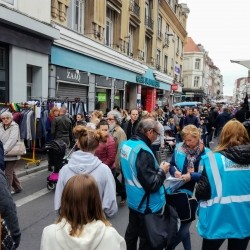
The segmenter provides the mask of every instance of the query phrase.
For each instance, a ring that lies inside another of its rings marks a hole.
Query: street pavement
[[[19,221],[22,234],[22,238],[19,250],[34,250],[39,249],[42,232],[44,227],[53,223],[57,217],[53,207],[54,192],[46,189],[46,178],[50,173],[47,169],[47,164],[46,155],[41,153],[37,155],[37,159],[41,160],[39,167],[34,164],[26,165],[27,161],[20,160],[16,168],[16,172],[23,186],[23,192],[15,195],[13,197],[16,203]],[[110,219],[112,224],[120,234],[124,237],[128,221],[128,210],[127,205],[123,207],[119,207],[119,210],[116,216]],[[191,226],[190,231],[191,234],[192,250],[201,250],[202,239],[197,233],[195,226],[196,226],[196,221],[194,221]],[[227,250],[227,241],[222,245],[221,250]],[[176,247],[176,250],[182,250],[183,248],[182,244]],[[217,141],[210,146],[213,148],[217,145]],[[118,204],[121,198],[117,197]],[[250,250],[250,246],[246,249]]]

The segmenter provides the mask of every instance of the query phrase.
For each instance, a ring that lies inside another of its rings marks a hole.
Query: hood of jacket
[[[91,174],[91,172],[95,170],[102,162],[100,161],[98,157],[94,156],[92,153],[88,152],[84,152],[80,150],[78,150],[72,154],[68,162],[68,166],[70,170],[74,172],[76,174]]]
[[[243,145],[235,146],[224,150],[220,153],[222,154],[227,158],[238,164],[250,164],[250,146],[249,144],[247,145]]]
[[[65,219],[63,219],[60,223],[56,224],[55,240],[56,240],[58,245],[63,249],[65,250],[70,249],[85,249],[92,250],[96,249],[103,239],[105,235],[106,230],[106,226],[105,225],[102,221],[98,220],[99,221],[94,221],[85,225],[84,226],[83,230],[79,236],[77,237],[70,236],[69,233],[71,229],[71,224],[67,223]]]

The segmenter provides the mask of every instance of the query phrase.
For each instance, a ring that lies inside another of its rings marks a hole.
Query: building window
[[[106,19],[106,37],[105,44],[108,46],[113,47],[113,38],[114,28],[115,14],[114,10],[113,10],[109,8],[107,8]]]
[[[200,59],[196,59],[195,62],[195,69],[199,70],[200,68],[201,60]]]
[[[158,15],[158,21],[157,34],[159,38],[162,38],[162,16],[160,15]]]
[[[84,19],[84,1],[82,0],[72,0],[68,10],[68,26],[73,30],[79,33],[83,33],[83,29],[84,25],[83,21]]]
[[[32,66],[27,65],[27,99],[30,100],[32,99],[32,90],[33,74],[33,70]]]
[[[176,54],[179,55],[180,51],[180,39],[177,35],[177,39],[176,44],[177,42],[176,47]]]
[[[200,78],[199,76],[195,76],[194,79],[194,87],[198,87],[199,86],[199,82]]]
[[[149,41],[151,41],[147,36],[145,39],[145,49],[144,47],[145,55],[145,62],[148,63],[150,62],[150,52],[151,42]]]
[[[129,36],[128,40],[129,38],[129,44],[128,42],[129,47],[128,52],[128,56],[133,56],[134,52],[134,39],[135,29],[131,24],[129,27]]]
[[[160,70],[160,60],[161,52],[158,48],[157,50],[156,55],[156,69],[159,70]]]
[[[168,73],[168,57],[166,54],[164,57],[164,73]]]

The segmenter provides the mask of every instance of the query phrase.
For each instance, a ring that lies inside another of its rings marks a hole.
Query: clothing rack
[[[34,132],[36,136],[36,105],[32,105],[24,103],[0,103],[0,106],[8,107],[10,110],[11,111],[12,111],[11,108],[12,109],[11,105],[19,105],[17,106],[21,109],[28,109],[32,108],[34,113],[35,118],[34,121]],[[32,143],[32,158],[21,157],[22,160],[28,161],[28,162],[25,167],[26,168],[28,168],[30,165],[35,164],[37,166],[39,166],[41,161],[37,159],[36,158],[36,138],[33,138]],[[14,111],[16,111],[15,109]]]
[[[33,137],[32,144],[32,158],[30,158],[22,157],[21,159],[28,161],[28,162],[25,167],[25,168],[29,168],[29,166],[34,164],[39,167],[41,160],[36,159],[36,136],[35,137],[34,139]],[[36,135],[36,129],[37,131],[36,120],[37,122],[36,113],[36,109],[37,105],[36,104],[32,105],[28,104],[24,104],[24,105],[20,107],[25,109],[30,108],[32,108],[34,113],[34,134]]]

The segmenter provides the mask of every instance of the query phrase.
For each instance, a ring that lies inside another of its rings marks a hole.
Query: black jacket
[[[222,128],[228,121],[232,118],[230,113],[226,112],[222,112],[222,113],[218,115],[215,121],[216,127],[218,129]]]
[[[129,140],[132,136],[136,134],[137,128],[139,123],[139,119],[133,123],[132,124],[131,120],[126,121],[123,125],[122,128],[124,131],[127,137],[127,140]]]
[[[5,219],[7,226],[11,233],[13,239],[15,243],[16,248],[18,247],[20,242],[21,236],[16,209],[16,206],[10,193],[8,187],[7,181],[5,176],[2,170],[0,170],[0,212],[3,219]]]
[[[166,175],[163,169],[159,168],[157,169],[155,168],[155,164],[153,156],[149,152],[142,149],[138,153],[136,161],[137,177],[140,183],[146,192],[155,192],[162,186],[165,179],[166,179]],[[144,141],[151,149],[151,142],[145,135],[138,133],[130,139],[135,140],[139,140]]]
[[[1,140],[0,142],[0,169],[4,171],[5,167],[4,158],[4,153],[3,144]]]
[[[249,144],[247,145],[241,145],[232,147],[228,149],[223,150],[221,153],[222,154],[227,158],[238,164],[242,165],[243,164],[250,164],[250,146]],[[196,188],[196,192],[195,195],[198,201],[199,200],[207,200],[211,198],[211,187],[208,180],[207,174],[205,168],[204,169],[201,178]]]
[[[249,111],[244,107],[242,108],[235,113],[235,118],[242,123],[248,119],[250,118],[250,111]]]

